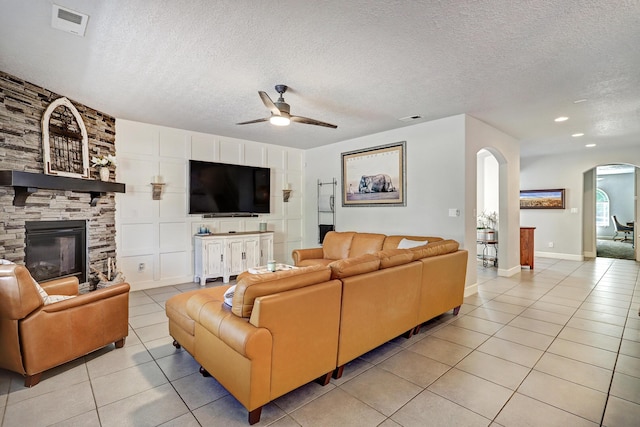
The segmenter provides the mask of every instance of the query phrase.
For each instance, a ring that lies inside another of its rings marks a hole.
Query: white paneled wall
[[[280,262],[291,263],[291,250],[302,247],[303,220],[304,152],[300,150],[260,143],[117,119],[116,128],[117,181],[126,184],[126,193],[116,195],[116,235],[118,264],[134,290],[144,289],[193,281],[193,235],[202,224],[217,233],[236,231],[257,231],[262,220],[268,222],[268,229],[274,232],[274,256]],[[204,218],[200,215],[188,215],[188,159],[266,167],[271,168],[271,214],[248,218]],[[158,175],[164,184],[162,200],[151,200],[151,183]],[[293,191],[288,203],[284,203],[282,190],[287,183]]]

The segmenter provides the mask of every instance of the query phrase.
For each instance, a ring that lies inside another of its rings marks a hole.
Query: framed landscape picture
[[[394,143],[355,151],[342,153],[342,206],[406,206],[406,141]]]
[[[520,209],[565,209],[565,189],[551,189],[547,190],[520,190]]]

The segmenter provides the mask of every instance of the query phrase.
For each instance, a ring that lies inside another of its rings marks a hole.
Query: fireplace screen
[[[39,221],[26,223],[26,247],[25,251],[26,265],[34,279],[38,281],[44,281],[62,277],[76,276],[81,283],[87,282],[87,257],[86,234],[86,221]]]

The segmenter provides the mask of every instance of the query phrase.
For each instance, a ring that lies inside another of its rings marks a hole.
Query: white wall
[[[465,203],[468,208],[468,217],[465,222],[465,247],[475,247],[476,241],[476,219],[474,209],[477,202],[477,154],[482,148],[490,151],[498,162],[499,222],[498,236],[499,242],[499,261],[498,274],[502,276],[510,276],[520,272],[519,241],[520,214],[519,209],[520,155],[519,142],[511,136],[471,116],[465,116],[465,129],[466,143],[465,162],[466,168],[465,193]],[[466,276],[477,277],[475,263],[470,262]]]
[[[621,163],[640,166],[640,146],[617,150],[598,147],[591,149],[585,148],[582,152],[547,156],[529,157],[521,159],[521,190],[550,188],[548,189],[565,188],[565,210],[526,209],[521,211],[521,221],[523,225],[536,227],[535,234],[535,255],[566,259],[583,260],[583,227],[584,221],[582,209],[583,205],[584,181],[583,175],[598,165]],[[553,242],[553,248],[549,247],[549,242]],[[639,218],[635,218],[636,224]]]
[[[307,150],[305,197],[305,247],[318,247],[316,184],[317,180],[330,181],[334,176],[338,181],[336,204],[336,231],[350,230],[388,234],[435,235],[462,241],[464,236],[463,217],[448,217],[448,208],[463,209],[464,197],[464,116],[456,116],[345,141],[335,144]],[[407,205],[403,207],[386,207],[342,206],[341,165],[341,153],[406,140]]]
[[[134,290],[184,283],[193,281],[193,235],[200,225],[206,225],[214,232],[243,231],[257,231],[261,220],[266,220],[269,230],[274,232],[274,256],[278,261],[291,263],[291,249],[302,247],[302,189],[305,177],[303,170],[304,154],[302,150],[212,135],[117,119],[116,124],[117,181],[127,184],[126,194],[116,194],[116,240],[119,266]],[[271,168],[271,214],[252,218],[223,218],[203,219],[201,215],[188,215],[188,159],[267,167]],[[159,174],[165,183],[162,200],[152,200],[150,182]],[[289,183],[293,191],[288,203],[283,203],[282,192],[284,183]]]

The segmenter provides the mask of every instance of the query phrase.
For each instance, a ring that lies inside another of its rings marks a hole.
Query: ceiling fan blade
[[[332,124],[313,119],[300,116],[293,116],[293,115],[289,117],[291,121],[306,124],[321,126],[336,129],[337,127],[338,126]]]
[[[281,112],[273,102],[266,92],[262,91],[258,92],[264,104],[272,113],[273,114],[277,115],[281,115]]]
[[[241,125],[257,123],[268,121],[269,121],[269,118],[262,118],[260,119],[259,119],[248,121],[237,123],[235,124],[237,125]]]

